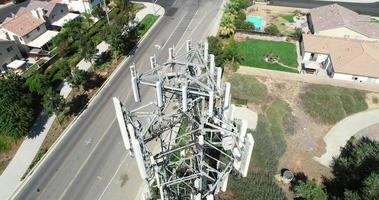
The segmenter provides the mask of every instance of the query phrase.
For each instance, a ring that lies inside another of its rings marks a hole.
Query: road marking
[[[126,160],[127,156],[128,155],[125,155],[122,161],[122,163],[121,161],[116,171],[112,177],[109,182],[106,186],[105,188],[99,197],[98,200],[100,200],[108,189],[110,185],[116,176],[116,175],[121,168],[121,167]]]
[[[104,133],[94,147],[91,151],[89,155],[79,169],[75,175],[71,180],[67,186],[58,199],[63,199],[64,196],[78,176],[91,157],[94,152],[96,151],[98,146],[104,138],[108,133],[110,129],[113,125],[114,121],[115,123],[116,118],[114,117],[112,120],[110,125],[109,125]]]
[[[183,15],[183,16],[180,21],[174,29],[174,30],[170,35],[166,41],[162,46],[163,49],[165,46],[176,31],[177,29],[181,24],[186,15]]]

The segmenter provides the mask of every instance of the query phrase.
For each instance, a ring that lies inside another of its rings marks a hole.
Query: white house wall
[[[374,81],[375,83],[375,80],[368,78],[370,77],[361,76],[357,76],[349,74],[339,73],[334,73],[334,74],[333,78],[335,79],[351,81],[362,82],[370,82]]]
[[[38,27],[40,28],[39,30],[35,29],[26,35],[22,37],[19,36],[5,29],[1,29],[4,31],[8,34],[9,38],[9,40],[12,40],[24,45],[32,41],[43,33],[47,31],[45,24],[43,24]]]
[[[67,4],[69,9],[69,10],[74,11],[81,12],[79,13],[91,12],[92,8],[101,2],[99,1],[101,0],[95,0],[91,1],[91,0],[86,1],[80,0],[62,0],[61,4],[62,3]]]

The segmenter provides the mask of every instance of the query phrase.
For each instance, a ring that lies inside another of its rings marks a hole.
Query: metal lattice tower
[[[215,66],[214,56],[208,54],[208,44],[204,43],[197,48],[191,48],[191,41],[187,41],[186,51],[182,56],[175,55],[174,49],[170,48],[168,61],[160,65],[156,63],[155,56],[150,57],[151,69],[141,74],[137,73],[135,65],[130,66],[132,87],[135,101],[140,103],[140,86],[155,87],[156,100],[133,110],[128,110],[117,98],[113,98],[119,124],[125,147],[136,160],[141,177],[145,180],[149,190],[146,198],[175,199],[210,199],[221,190],[225,192],[229,174],[233,169],[243,177],[246,177],[254,143],[251,134],[247,134],[247,124],[246,120],[233,119],[234,105],[231,105],[230,83],[224,83],[222,77],[222,69]]]

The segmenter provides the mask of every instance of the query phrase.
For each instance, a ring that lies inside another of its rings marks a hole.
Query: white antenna
[[[209,99],[208,104],[209,102],[208,112],[208,116],[211,117],[213,116],[214,108],[214,91],[210,91],[209,94]]]
[[[205,64],[208,65],[208,42],[204,42],[204,47],[203,52],[204,50],[204,56]]]
[[[215,56],[212,54],[208,55],[210,56],[210,74],[213,78],[215,74]]]
[[[123,114],[122,105],[120,101],[115,97],[113,97],[113,101],[115,109],[117,121],[118,121],[119,126],[121,133],[121,134],[125,148],[128,151],[132,150],[131,149],[130,145],[130,141],[126,127],[125,120]]]
[[[162,88],[161,83],[162,82],[158,81],[156,83],[156,92],[158,107],[163,107],[163,99]]]
[[[182,87],[182,108],[183,112],[187,112],[187,104],[188,106],[187,97],[187,86],[185,83]]]
[[[156,66],[156,58],[155,54],[153,54],[155,55],[150,57],[150,61],[151,69],[154,69]]]
[[[133,93],[135,101],[136,102],[140,102],[140,96],[138,87],[137,78],[137,74],[135,69],[135,65],[134,64],[130,66],[131,74],[131,81]]]
[[[139,143],[135,136],[135,134],[134,127],[130,124],[128,124],[127,127],[130,135],[135,159],[136,159],[138,168],[141,176],[144,180],[145,179],[148,177],[147,175],[145,166],[144,161],[142,154],[141,148]]]
[[[174,60],[174,48],[169,48],[169,60]]]
[[[187,40],[186,43],[186,50],[187,52],[191,51],[191,40]]]

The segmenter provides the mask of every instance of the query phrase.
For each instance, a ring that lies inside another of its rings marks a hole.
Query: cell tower
[[[208,43],[203,43],[197,48],[192,48],[191,41],[187,41],[186,51],[183,55],[177,56],[173,48],[169,48],[169,59],[162,65],[157,64],[155,56],[150,57],[151,69],[141,74],[137,73],[135,65],[130,66],[131,74],[131,83],[135,101],[141,102],[140,90],[142,86],[155,87],[155,100],[134,110],[128,110],[117,98],[113,98],[115,110],[125,147],[136,160],[139,172],[149,190],[146,195],[147,199],[177,200],[188,199],[198,200],[203,199],[211,200],[220,190],[225,192],[229,175],[232,170],[239,173],[242,177],[246,177],[254,143],[252,135],[247,133],[247,121],[234,119],[234,105],[231,105],[231,84],[223,81],[221,68],[215,66],[215,56],[208,54]]]

